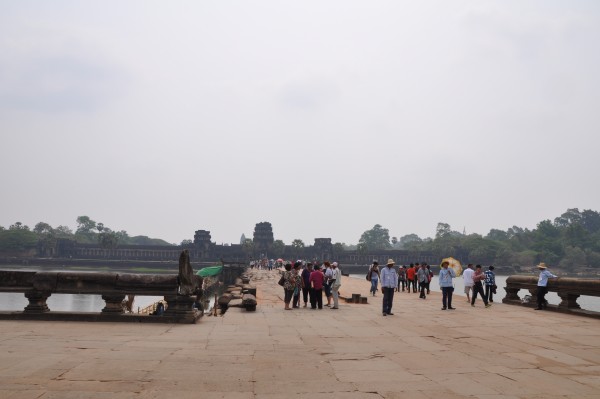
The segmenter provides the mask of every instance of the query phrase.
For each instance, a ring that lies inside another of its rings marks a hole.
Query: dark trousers
[[[546,308],[547,302],[546,304],[545,296],[548,291],[548,287],[538,286],[537,289],[537,307],[541,309]]]
[[[478,293],[479,293],[485,305],[487,305],[488,301],[485,295],[482,283],[480,282],[476,282],[473,287],[473,292],[471,302],[472,305],[474,305]]]
[[[295,307],[299,307],[300,297],[300,291],[298,291],[298,294],[293,296],[292,306]]]
[[[417,292],[417,279],[414,279],[409,283],[412,284],[412,291],[413,293]],[[410,288],[409,286],[409,290],[410,292]]]
[[[311,289],[310,292],[310,298],[311,308],[314,309],[318,308],[321,309],[323,308],[323,300],[322,289]]]
[[[309,293],[310,289],[305,287],[306,288],[302,288],[303,301],[305,305],[309,302],[308,301]]]
[[[492,286],[490,285],[486,285],[485,288],[485,297],[487,298],[488,302],[493,302],[493,297]]]
[[[405,279],[403,279],[399,281],[398,290],[399,291],[400,291],[400,287],[404,293],[407,283]]]
[[[284,302],[287,304],[289,304],[293,296],[294,290],[289,290],[284,288]]]
[[[390,314],[392,309],[394,293],[394,288],[384,287],[382,287],[383,293],[383,313]]]
[[[425,282],[421,282],[419,283],[420,289],[420,298],[424,298],[427,296],[425,295],[426,289],[426,284]]]
[[[453,307],[452,306],[452,297],[454,289],[454,287],[441,287],[443,296],[442,302],[443,300],[443,307],[444,309]]]

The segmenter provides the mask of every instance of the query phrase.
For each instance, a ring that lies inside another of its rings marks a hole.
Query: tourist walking
[[[314,268],[314,271],[310,274],[309,281],[311,289],[310,293],[310,297],[311,309],[322,309],[323,307],[322,291],[323,291],[324,276],[320,269],[320,265],[316,264]]]
[[[332,265],[333,278],[332,283],[332,287],[333,307],[330,309],[338,309],[339,289],[341,285],[341,281],[342,275],[337,262],[333,262]]]
[[[307,307],[308,299],[309,299],[310,285],[310,274],[311,274],[313,270],[313,266],[311,262],[308,262],[303,270],[301,275],[303,282],[302,292],[303,296],[304,307]]]
[[[388,259],[386,267],[382,269],[381,274],[381,286],[383,297],[382,312],[383,316],[392,315],[394,314],[391,312],[393,303],[394,291],[396,289],[398,282],[398,278],[397,273],[394,267],[395,263],[392,259]]]
[[[370,268],[369,271],[369,278],[371,282],[371,286],[370,291],[374,297],[375,296],[378,289],[378,282],[380,278],[380,273],[377,261],[373,261],[373,263]]]
[[[428,274],[428,279],[426,288],[427,294],[430,294],[430,283],[434,275],[433,271],[431,269],[430,265],[426,264],[425,263]]]
[[[399,282],[397,290],[399,292],[401,286],[403,292],[405,291],[406,281],[406,265],[402,265],[402,266],[398,268],[398,278]]]
[[[471,302],[471,298],[470,294],[473,288],[474,283],[473,278],[474,273],[473,266],[472,264],[468,264],[467,269],[466,268],[463,272],[464,293],[465,293],[467,297],[467,302]]]
[[[416,292],[416,288],[412,286],[414,281],[415,275],[415,270],[414,265],[412,262],[406,272],[407,280],[407,290],[409,294],[411,291],[411,286],[413,290],[413,292]]]
[[[426,299],[426,294],[425,294],[429,277],[429,273],[427,269],[425,264],[422,264],[420,268],[418,269],[417,273],[417,277],[419,284],[420,294],[419,298],[424,299]]]
[[[488,270],[484,272],[485,278],[485,295],[488,300],[488,302],[492,303],[493,301],[493,296],[496,292],[495,276],[494,269],[495,269],[493,265],[488,266]]]
[[[418,261],[416,264],[415,262],[414,273],[412,283],[413,289],[413,293],[416,293],[418,290],[418,271],[420,268],[420,264]]]
[[[292,270],[292,266],[290,262],[286,262],[285,267],[284,265],[285,271],[283,272],[284,284],[283,286],[284,290],[284,296],[285,310],[289,310],[293,309],[289,306],[293,296],[296,285],[295,276]]]
[[[485,276],[482,270],[482,266],[477,264],[473,276],[473,282],[474,282],[471,302],[471,306],[475,306],[475,301],[479,293],[484,303],[486,308],[490,307],[492,305],[488,301],[485,295],[483,287],[483,283]]]
[[[325,280],[324,283],[324,287],[325,295],[327,299],[327,304],[324,306],[330,307],[331,305],[332,296],[331,289],[331,281],[333,277],[333,273],[330,262],[325,260],[324,264],[325,268],[324,273]]]
[[[547,301],[545,300],[545,296],[548,291],[547,285],[550,278],[559,278],[547,270],[546,264],[542,262],[536,266],[540,271],[537,287],[537,308],[534,310],[542,310],[547,308]]]
[[[444,261],[441,266],[439,277],[439,285],[442,291],[442,300],[443,306],[441,310],[445,310],[448,309],[453,310],[456,309],[452,307],[452,297],[454,289],[453,280],[456,276],[454,270],[448,268],[450,262]]]
[[[300,269],[302,265],[302,261],[296,261],[293,267],[293,272],[295,275],[295,285],[292,304],[292,308],[299,308],[300,296],[303,286],[303,281],[300,275]]]

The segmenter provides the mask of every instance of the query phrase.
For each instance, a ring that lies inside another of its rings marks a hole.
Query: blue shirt
[[[488,285],[495,285],[495,275],[493,271],[489,270],[488,270],[484,272],[485,278],[485,284]]]
[[[542,270],[540,273],[537,286],[547,287],[548,278],[556,278],[559,276],[554,275],[548,271],[546,270]]]
[[[397,288],[398,281],[398,277],[396,271],[394,267],[389,267],[385,266],[380,272],[381,278],[381,285],[382,287],[393,288]]]
[[[452,287],[453,285],[452,279],[456,276],[454,270],[449,268],[445,269],[443,267],[440,271],[439,276],[439,286],[442,287]]]

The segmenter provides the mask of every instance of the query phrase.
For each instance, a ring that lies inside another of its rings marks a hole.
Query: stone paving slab
[[[370,282],[344,277],[341,291],[348,296],[355,293],[368,297],[369,304],[340,303],[340,310],[303,308],[284,311],[277,271],[253,271],[253,282],[257,287],[258,310],[250,312],[237,308],[229,309],[224,316],[205,317],[196,325],[133,324],[69,322],[0,321],[0,399],[31,398],[142,398],[229,398],[233,399],[280,398],[377,398],[444,399],[467,398],[496,399],[600,399],[600,320],[552,312],[535,312],[530,309],[497,303],[488,309],[478,306],[473,308],[459,296],[454,304],[456,311],[441,311],[441,294],[433,293],[422,301],[417,294],[395,293],[393,316],[381,317],[381,295],[368,296]]]

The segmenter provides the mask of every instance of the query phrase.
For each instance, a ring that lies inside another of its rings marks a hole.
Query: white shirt
[[[467,286],[473,286],[474,284],[473,278],[474,272],[474,270],[469,268],[468,268],[463,271],[463,275],[464,285]]]

